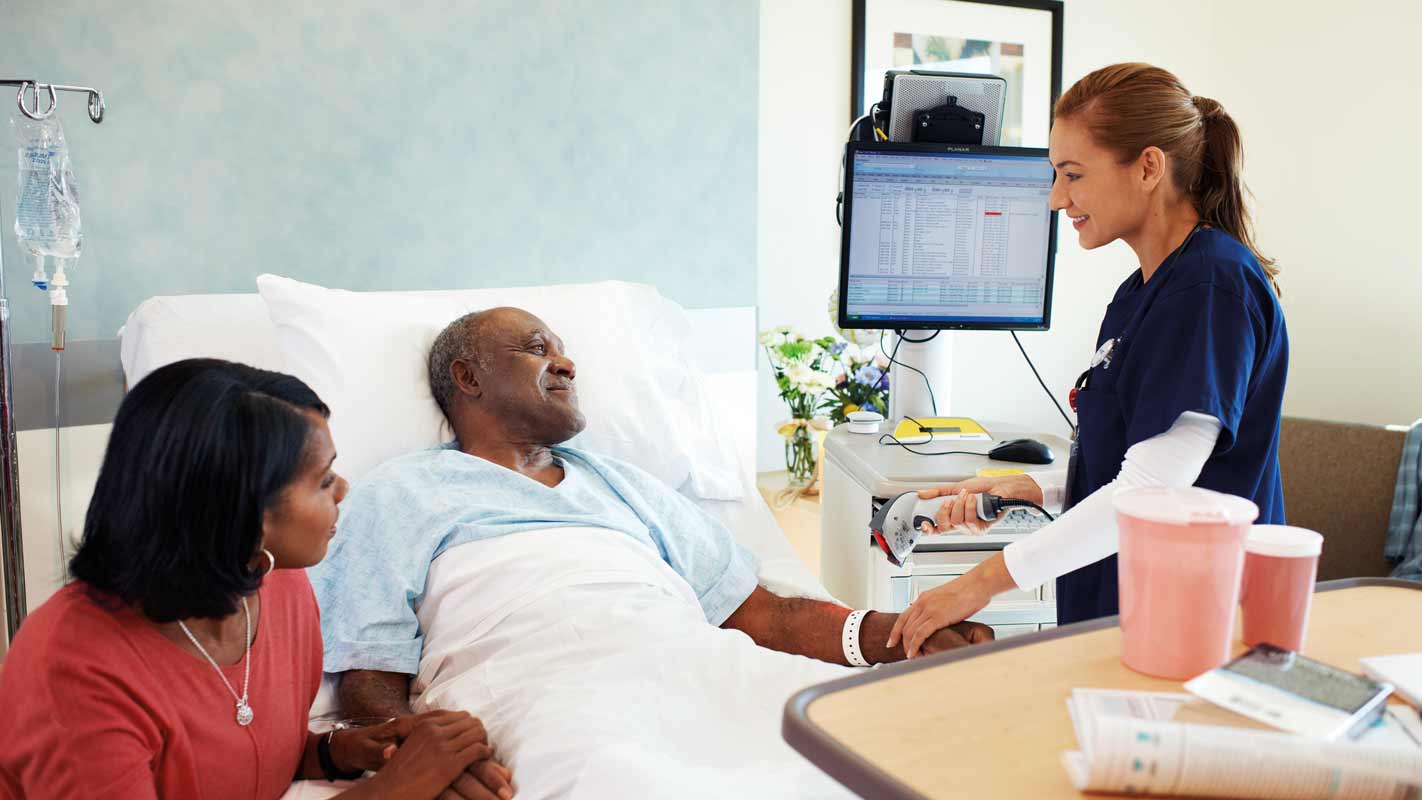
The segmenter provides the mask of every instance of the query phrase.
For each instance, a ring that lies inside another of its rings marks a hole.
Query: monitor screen
[[[852,142],[846,151],[845,202],[843,207],[839,318],[843,328],[1044,330],[1049,327],[1057,219],[1048,204],[1054,174],[1045,149]]]

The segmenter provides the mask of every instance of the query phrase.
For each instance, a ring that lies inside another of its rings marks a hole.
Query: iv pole
[[[11,350],[11,333],[9,325],[9,308],[4,279],[3,248],[0,246],[0,567],[3,571],[3,584],[7,626],[7,640],[12,642],[27,612],[18,472],[18,454],[14,424]],[[0,79],[0,86],[18,86],[16,100],[22,115],[33,120],[42,120],[53,114],[57,107],[57,91],[79,92],[88,94],[88,111],[91,122],[102,123],[105,107],[101,92],[85,87],[39,83],[34,80]],[[48,93],[48,108],[40,109],[40,93]],[[26,107],[26,95],[33,93],[33,106]]]

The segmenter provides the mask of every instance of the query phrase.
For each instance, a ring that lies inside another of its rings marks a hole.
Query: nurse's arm
[[[1120,489],[1150,486],[1184,487],[1193,485],[1211,455],[1223,426],[1217,418],[1193,412],[1184,412],[1167,431],[1129,447],[1120,472],[1114,480],[1097,490],[1055,521],[1022,540],[1015,542],[957,579],[922,594],[900,618],[889,638],[890,647],[901,642],[909,658],[918,654],[923,642],[941,627],[963,620],[985,607],[994,595],[1015,588],[1027,590],[1116,553],[1119,544],[1113,504],[1114,495]]]
[[[1213,452],[1223,426],[1215,417],[1187,411],[1179,417],[1166,432],[1137,443],[1129,448],[1116,478],[1090,495],[1057,521],[1004,549],[1005,564],[1017,588],[1029,589],[1114,554],[1118,551],[1118,533],[1113,503],[1114,496],[1119,490],[1141,487],[1187,487],[1194,484]]]

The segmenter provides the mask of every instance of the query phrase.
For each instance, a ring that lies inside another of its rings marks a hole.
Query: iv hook
[[[47,118],[54,113],[57,103],[56,87],[51,84],[43,84],[27,82],[22,82],[17,95],[17,101],[21,111],[28,118],[38,121]],[[49,94],[49,107],[41,113],[39,108],[40,86],[46,87]],[[34,89],[34,103],[32,109],[26,107],[25,100],[27,89]]]

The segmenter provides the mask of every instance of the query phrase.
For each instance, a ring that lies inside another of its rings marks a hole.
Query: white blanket
[[[420,672],[414,685],[416,709],[459,708],[481,716],[501,757],[514,771],[520,798],[685,797],[845,798],[846,790],[790,749],[779,736],[785,700],[802,687],[848,674],[850,669],[759,648],[743,633],[718,629],[708,624],[688,585],[654,554],[626,536],[597,529],[559,528],[464,545],[441,555],[432,565],[419,615],[425,640]]]

